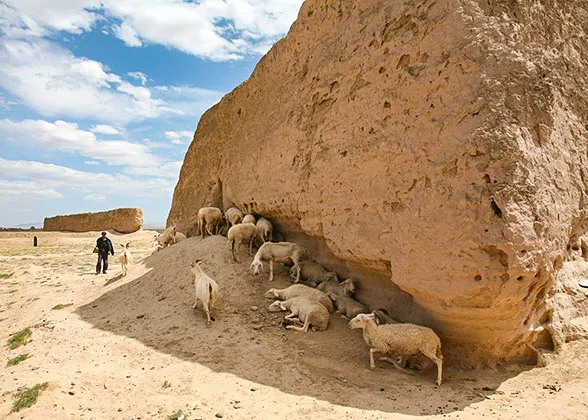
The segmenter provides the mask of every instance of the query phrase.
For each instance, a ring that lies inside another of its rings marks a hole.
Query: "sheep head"
[[[276,298],[278,294],[277,293],[277,289],[273,288],[272,288],[267,291],[266,291],[264,296],[267,298],[272,299]]]
[[[260,261],[255,260],[251,263],[250,268],[253,272],[254,275],[258,275],[260,272],[260,270],[263,271],[263,265],[261,261]]]
[[[278,312],[287,310],[287,309],[283,304],[281,301],[278,300],[274,302],[268,307],[268,311],[271,312]]]
[[[349,321],[348,326],[348,327],[352,329],[365,328],[366,325],[370,322],[375,322],[373,314],[359,314],[351,320]]]
[[[354,280],[349,278],[340,283],[344,286],[344,291],[346,296],[351,296],[356,293],[356,286]]]

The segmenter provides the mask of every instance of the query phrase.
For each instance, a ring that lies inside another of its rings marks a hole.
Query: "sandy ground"
[[[285,268],[278,268],[275,282],[269,284],[266,273],[257,277],[246,271],[252,258],[242,249],[243,264],[232,262],[225,238],[190,239],[153,255],[152,231],[143,231],[128,235],[109,234],[118,250],[118,244],[131,241],[135,262],[126,277],[120,276],[121,269],[113,257],[108,275],[94,275],[95,257],[91,252],[99,233],[37,233],[41,247],[32,248],[33,233],[0,233],[0,330],[1,336],[0,417],[31,419],[164,419],[182,409],[188,419],[314,419],[482,418],[524,419],[529,418],[588,419],[588,343],[572,342],[545,368],[511,365],[494,370],[463,370],[446,363],[443,386],[434,385],[435,369],[422,376],[407,376],[382,361],[374,372],[370,371],[368,350],[359,331],[348,330],[346,321],[333,314],[328,331],[303,333],[285,330],[280,324],[283,314],[269,313],[263,293],[270,287],[289,286]],[[219,282],[223,295],[212,325],[207,327],[204,312],[192,309],[194,286],[188,263],[201,257],[205,271]],[[17,390],[43,382],[50,384],[33,407],[9,414]],[[4,344],[11,334],[31,325],[33,333],[29,343],[12,351]],[[7,360],[27,352],[31,357],[15,366],[6,367]],[[71,304],[68,308],[53,310],[56,304]]]

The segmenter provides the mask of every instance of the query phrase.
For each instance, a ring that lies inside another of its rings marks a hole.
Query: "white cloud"
[[[124,174],[112,175],[104,173],[85,172],[62,166],[32,161],[17,161],[0,158],[0,191],[12,192],[12,196],[16,198],[16,192],[20,189],[21,193],[17,196],[28,196],[43,195],[47,198],[58,198],[67,194],[103,195],[104,188],[108,188],[109,195],[117,195],[141,197],[157,197],[162,194],[170,195],[175,185],[175,180],[171,177],[135,177]],[[176,165],[170,162],[170,166]]]
[[[45,116],[64,116],[68,118],[81,119],[85,118],[112,123],[118,125],[140,120],[159,117],[165,114],[177,114],[182,112],[171,108],[161,99],[153,98],[150,90],[142,86],[135,86],[124,80],[119,76],[106,70],[103,64],[86,58],[79,58],[56,44],[42,39],[26,40],[0,39],[0,86],[27,105]]]
[[[99,124],[94,126],[89,130],[93,132],[93,133],[97,133],[109,135],[116,135],[122,133],[120,129],[116,128],[109,125]]]
[[[64,196],[52,188],[46,188],[40,183],[29,181],[9,181],[0,178],[0,196],[2,196],[4,200],[11,201],[15,201],[25,196],[31,199],[52,199],[61,198]],[[0,164],[4,160],[0,158]]]
[[[66,152],[75,152],[95,160],[101,160],[110,165],[125,165],[134,166],[157,165],[162,163],[160,158],[151,154],[147,145],[120,140],[113,140],[103,141],[97,140],[95,135],[91,132],[78,129],[77,124],[60,121],[53,123],[41,120],[24,120],[20,122],[15,122],[5,119],[0,121],[0,132],[2,136],[0,140],[13,141],[38,147]]]
[[[84,199],[84,200],[91,201],[100,201],[102,202],[106,200],[106,196],[99,194],[88,194]]]
[[[143,86],[147,83],[147,75],[139,71],[135,71],[137,72],[129,72],[126,74],[130,77],[131,77],[136,80],[140,81]]]
[[[102,164],[98,161],[91,160],[89,161],[84,161],[84,164],[92,166],[96,166]]]
[[[202,0],[198,2],[178,0],[5,0],[1,5],[5,10],[0,10],[0,29],[11,37],[32,35],[43,36],[56,31],[64,31],[76,34],[90,30],[98,19],[110,20],[112,32],[128,46],[137,47],[146,43],[159,44],[200,57],[218,61],[239,59],[248,54],[264,50],[284,34],[295,19],[303,0]]]
[[[166,131],[165,134],[166,138],[168,138],[172,144],[181,145],[179,144],[184,144],[190,139],[192,139],[193,135],[194,134],[190,131],[185,130],[187,131],[181,131],[177,132],[173,131]]]
[[[133,28],[125,22],[120,25],[114,25],[112,28],[114,35],[123,41],[127,46],[132,47],[139,47],[143,45],[142,41],[138,38],[137,34]]]

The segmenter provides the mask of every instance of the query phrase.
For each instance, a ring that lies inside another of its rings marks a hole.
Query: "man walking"
[[[108,263],[108,254],[110,253],[114,255],[113,245],[109,238],[106,237],[107,233],[105,232],[101,232],[101,237],[97,239],[96,247],[98,248],[98,259],[96,267],[96,275],[100,274],[101,268],[102,265],[102,273],[105,274],[107,273]]]

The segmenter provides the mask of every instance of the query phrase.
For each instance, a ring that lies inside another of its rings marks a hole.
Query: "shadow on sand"
[[[420,376],[411,376],[398,372],[389,364],[380,361],[375,371],[369,371],[369,353],[360,331],[348,330],[346,320],[333,313],[327,331],[303,333],[286,330],[279,325],[284,314],[268,313],[267,307],[271,301],[264,298],[264,293],[270,286],[280,288],[289,286],[285,269],[278,266],[275,281],[269,284],[266,272],[254,277],[247,269],[252,259],[242,248],[243,264],[233,262],[224,238],[216,236],[202,240],[193,238],[156,253],[142,261],[150,271],[132,280],[133,269],[129,273],[130,280],[75,311],[84,319],[101,329],[133,338],[157,350],[207,367],[215,371],[231,373],[245,379],[274,387],[293,395],[307,395],[336,404],[366,409],[417,415],[446,413],[461,409],[490,395],[504,381],[521,371],[502,372],[493,370],[460,371],[448,364],[444,367],[444,383],[440,388],[434,384],[435,368]],[[193,280],[188,265],[197,258],[203,259],[203,269],[219,283],[223,295],[214,314],[217,320],[207,327],[204,312],[192,309],[195,294]],[[121,275],[108,280],[107,285],[120,280]]]

